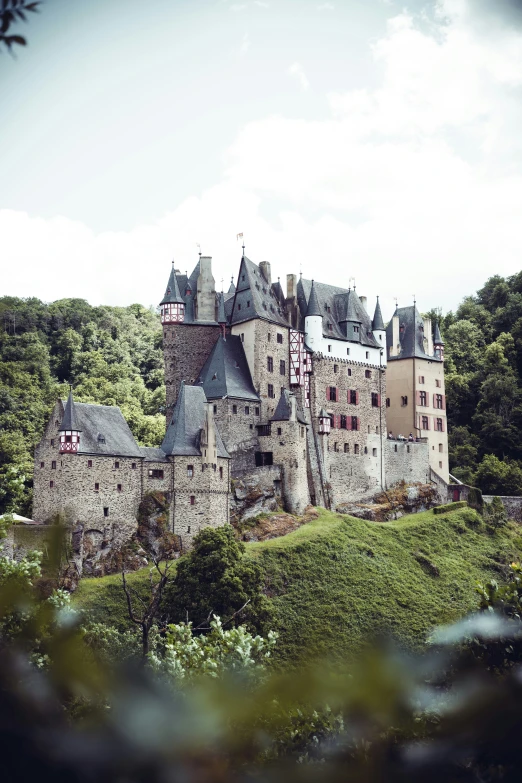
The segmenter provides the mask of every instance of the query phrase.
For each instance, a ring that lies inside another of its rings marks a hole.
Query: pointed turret
[[[175,270],[174,267],[174,262],[172,262],[172,267],[164,297],[160,304],[161,314],[161,320],[163,325],[178,322],[183,322],[185,313],[185,304],[180,292]]]
[[[372,323],[372,331],[383,331],[385,329],[381,310],[379,301],[379,297],[377,296],[376,306]]]
[[[441,360],[445,359],[444,358],[444,342],[440,332],[439,323],[435,322],[433,337],[433,341],[434,353],[435,357]]]
[[[228,290],[228,294],[233,294],[236,292],[236,288],[234,284],[234,280],[232,276],[230,286]]]
[[[313,279],[308,301],[305,319],[305,341],[307,346],[313,351],[319,351],[321,347],[321,343],[323,338],[323,326],[322,317],[317,290]]]
[[[61,425],[59,429],[60,435],[60,453],[77,453],[79,447],[81,430],[78,423],[78,419],[71,389],[64,411]]]

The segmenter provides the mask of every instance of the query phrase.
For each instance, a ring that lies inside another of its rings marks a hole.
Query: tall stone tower
[[[219,302],[216,295],[214,279],[212,275],[211,258],[202,256],[190,276],[181,274],[172,267],[165,295],[160,305],[163,330],[163,348],[165,368],[167,426],[170,422],[181,381],[191,385],[195,382],[222,330],[218,322],[219,314]]]

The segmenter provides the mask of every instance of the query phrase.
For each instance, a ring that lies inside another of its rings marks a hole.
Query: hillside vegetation
[[[468,508],[437,516],[431,511],[405,517],[393,523],[380,524],[319,510],[319,517],[284,537],[247,545],[247,555],[258,560],[266,572],[266,592],[275,601],[276,629],[281,633],[277,655],[279,662],[292,664],[310,657],[346,658],[358,650],[366,639],[377,633],[391,635],[403,648],[416,649],[423,645],[427,635],[434,626],[452,621],[477,608],[476,582],[500,577],[507,563],[522,557],[522,538],[514,524],[494,534],[486,532],[481,517]],[[129,627],[120,575],[97,579],[83,579],[74,598],[74,604],[95,621],[108,622],[123,630]],[[148,568],[132,576],[134,588],[146,592]]]

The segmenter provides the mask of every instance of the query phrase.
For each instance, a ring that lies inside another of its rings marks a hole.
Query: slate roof
[[[227,293],[230,294],[234,294],[236,290],[236,286],[235,288],[233,277],[231,279],[231,283]]]
[[[286,318],[284,311],[271,285],[267,283],[259,267],[244,255],[240,267],[237,287],[230,316],[230,323],[235,324],[250,320],[254,318],[260,318],[289,328],[290,325]]]
[[[312,280],[311,290],[307,305],[306,316],[322,316],[323,314],[320,309],[316,291],[314,281]]]
[[[291,409],[290,392],[286,389],[282,389],[280,398],[274,414],[271,419],[271,421],[286,421],[290,420],[291,414]],[[296,420],[303,424],[308,424],[300,408],[296,398]]]
[[[424,348],[424,322],[415,305],[410,306],[396,309],[394,315],[399,317],[399,337],[401,348],[401,353],[397,356],[389,356],[387,360],[392,361],[414,357],[436,361],[442,361],[425,353]],[[393,319],[390,321],[386,330],[386,339],[388,347],[393,345]]]
[[[172,418],[167,430],[161,449],[166,455],[179,456],[201,456],[200,443],[202,430],[205,424],[207,399],[202,386],[190,386],[182,382]],[[216,426],[217,457],[229,458],[220,435]]]
[[[59,431],[81,431],[78,422],[76,412],[76,407],[73,398],[72,391],[70,391],[68,399],[66,403],[61,425]]]
[[[220,336],[199,375],[198,383],[202,384],[207,399],[213,399],[225,397],[230,397],[248,400],[259,401],[259,397],[255,390],[240,336],[228,335],[225,339]]]
[[[200,272],[200,259],[192,272],[189,276],[186,274],[176,274],[176,280],[181,297],[180,301],[185,303],[185,308],[184,323],[196,323],[195,314],[194,301],[196,297],[197,289],[197,282]],[[218,323],[210,321],[204,323]]]
[[[372,322],[372,327],[374,331],[384,331],[385,328],[379,301],[379,296],[377,298],[376,306],[374,316]]]
[[[352,289],[348,298],[348,289],[320,283],[315,280],[314,284],[319,310],[323,318],[323,336],[348,341],[342,324],[348,314],[357,319],[357,323],[361,324],[360,333],[360,343],[369,347],[379,347],[372,333],[372,322],[354,289]],[[304,331],[304,322],[311,293],[312,281],[301,277],[297,285],[297,298],[300,314],[298,328]],[[328,329],[328,323],[332,324],[332,329]],[[351,310],[348,310],[349,301]]]
[[[85,454],[93,454],[115,456],[124,456],[141,458],[142,454],[140,448],[136,442],[128,425],[123,416],[119,407],[89,404],[74,402],[77,428],[81,433],[78,453]]]
[[[181,296],[173,262],[172,267],[164,297],[160,304],[173,303],[184,303],[184,299]]]
[[[140,450],[145,462],[168,462],[166,455],[161,448],[147,447],[140,447]]]
[[[434,344],[439,345],[444,345],[444,342],[441,336],[440,330],[438,322],[435,322],[434,332],[433,339]]]

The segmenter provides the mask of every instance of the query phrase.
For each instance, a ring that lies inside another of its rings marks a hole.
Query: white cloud
[[[243,36],[239,50],[240,55],[246,55],[251,46],[251,41],[247,32],[245,32]]]
[[[9,281],[3,285],[5,293],[53,299],[80,295],[95,303],[158,302],[173,255],[180,269],[191,268],[197,259],[195,243],[215,258],[215,282],[237,273],[240,252],[234,236],[243,230],[248,254],[256,261],[271,259],[275,276],[302,270],[304,275],[346,284],[355,275],[359,292],[372,296],[380,293],[385,314],[391,313],[395,294],[402,304],[410,301],[415,291],[421,309],[456,306],[464,294],[473,293],[492,273],[511,274],[519,270],[522,251],[522,146],[520,141],[522,73],[522,28],[512,27],[501,17],[486,36],[481,20],[471,13],[471,0],[445,0],[439,4],[439,20],[432,28],[403,12],[390,20],[386,34],[373,45],[372,53],[381,76],[375,89],[361,88],[329,95],[330,117],[314,120],[273,116],[245,125],[228,151],[222,180],[196,197],[190,197],[162,218],[127,232],[94,233],[83,224],[61,218],[46,220],[7,210],[0,211],[0,234],[4,248],[9,248]],[[297,61],[288,71],[305,88],[308,82]]]
[[[309,82],[307,77],[302,67],[298,62],[294,62],[288,69],[288,73],[292,76],[296,78],[300,86],[301,90],[306,91],[309,87]]]

